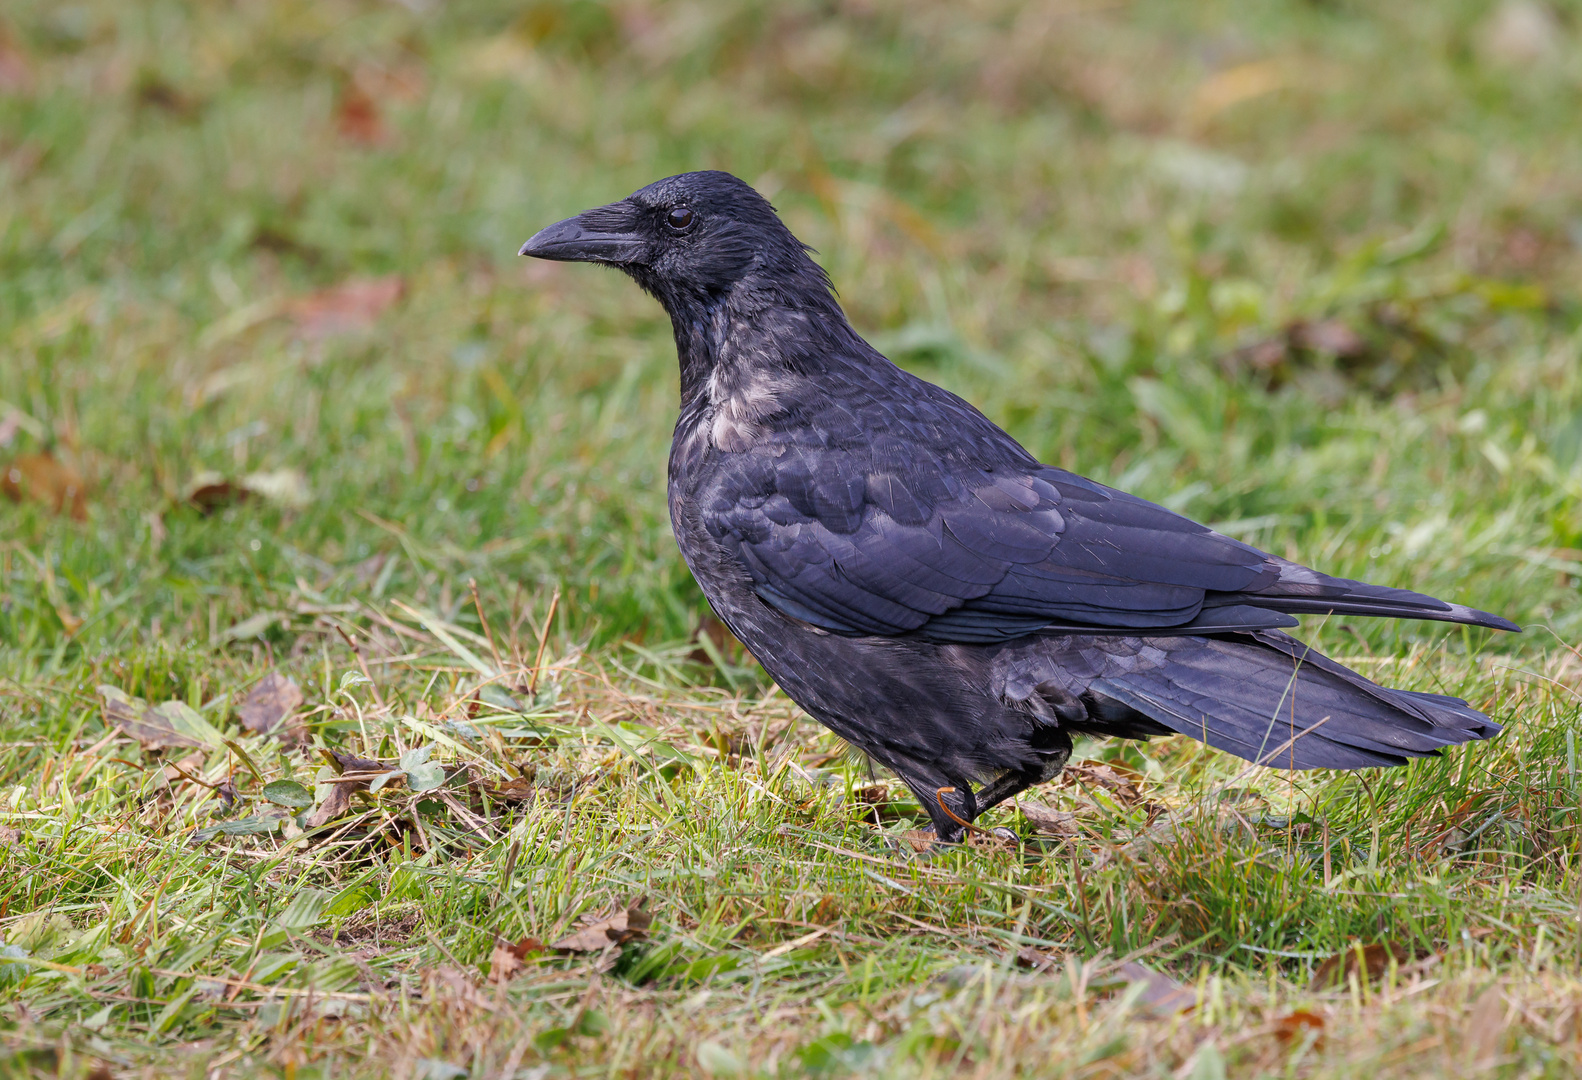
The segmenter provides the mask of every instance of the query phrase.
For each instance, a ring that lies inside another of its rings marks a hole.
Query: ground
[[[1569,1076],[1582,1069],[1582,842],[1577,765],[1582,559],[1582,14],[1574,3],[829,2],[140,2],[13,0],[0,13],[0,1072],[6,1075],[374,1077],[751,1076]],[[1327,572],[1425,591],[1517,619],[1527,633],[1308,618],[1301,634],[1383,682],[1463,695],[1506,726],[1501,737],[1397,770],[1296,776],[1256,769],[1185,739],[1081,745],[1081,768],[984,821],[1017,834],[923,853],[918,805],[801,714],[713,624],[669,537],[662,484],[677,383],[670,330],[658,307],[615,273],[514,258],[537,228],[662,176],[725,167],[763,189],[831,272],[854,323],[899,362],[971,399],[1046,460],[1104,479]]]

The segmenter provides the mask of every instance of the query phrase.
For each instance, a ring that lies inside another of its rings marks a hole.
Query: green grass
[[[0,506],[0,1075],[153,1076],[1567,1076],[1582,1070],[1582,825],[1577,757],[1582,551],[1582,8],[1459,3],[1089,4],[412,3],[15,3],[0,11],[0,461],[36,496],[43,453],[86,484],[80,518],[32,496]],[[1075,783],[1037,793],[1079,826],[1074,840],[1040,837],[1010,808],[991,816],[1029,839],[917,858],[904,838],[922,811],[798,712],[737,652],[692,643],[705,608],[670,539],[662,489],[676,381],[670,328],[655,305],[617,275],[514,258],[536,228],[674,171],[726,167],[763,188],[830,270],[855,324],[903,364],[975,401],[1044,459],[1115,483],[1324,571],[1435,593],[1522,621],[1521,638],[1427,625],[1309,620],[1304,636],[1385,682],[1461,694],[1507,725],[1502,737],[1393,772],[1285,777],[1177,739],[1079,750],[1145,777],[1141,802]],[[436,792],[392,784],[319,830],[261,793],[283,778],[327,792],[323,747],[389,760],[422,744],[451,776]],[[112,731],[99,685],[154,703],[184,701],[231,743],[154,754]],[[498,944],[562,936],[641,895],[650,932],[607,956],[529,952],[524,970],[498,980]],[[271,666],[300,684],[306,747],[242,731],[235,708]],[[237,498],[203,514],[187,496],[212,473],[297,477],[298,498]],[[400,298],[361,320],[327,289],[394,275]],[[1151,1007],[1129,958],[1188,987],[1191,1012]],[[1315,979],[1326,958],[1372,946],[1373,966]]]

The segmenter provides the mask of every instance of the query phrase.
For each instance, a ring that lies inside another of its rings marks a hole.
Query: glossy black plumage
[[[1458,699],[1384,689],[1280,632],[1312,612],[1440,620],[1514,630],[1505,619],[1419,594],[1333,578],[1252,548],[1151,503],[1041,463],[965,401],[892,365],[849,327],[821,270],[756,191],[725,173],[692,173],[659,181],[624,200],[547,228],[522,247],[523,255],[610,264],[626,272],[663,304],[673,320],[681,369],[681,409],[670,460],[670,506],[678,546],[717,613],[801,707],[906,780],[947,839],[988,806],[1059,772],[1076,733],[1137,737],[1181,731],[1251,760],[1292,768],[1386,766],[1498,732],[1499,727]]]

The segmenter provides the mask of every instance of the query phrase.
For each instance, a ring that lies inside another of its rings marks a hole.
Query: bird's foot
[[[909,854],[925,858],[961,844],[961,835],[941,839],[932,825],[920,829],[908,830],[899,834],[882,834],[882,841],[888,849],[904,854]]]
[[[1020,837],[1011,829],[1000,827],[992,829],[955,830],[942,838],[933,825],[920,829],[907,831],[898,837],[885,836],[884,841],[887,847],[904,853],[908,851],[917,856],[926,858],[962,846],[977,850],[1014,850],[1021,846]]]
[[[976,829],[967,836],[966,843],[968,847],[980,850],[1017,850],[1021,845],[1021,839],[1017,833],[1007,827],[996,827],[992,829]]]

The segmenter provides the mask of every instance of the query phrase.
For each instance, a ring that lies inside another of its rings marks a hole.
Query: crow
[[[799,707],[908,784],[928,813],[938,841],[954,843],[983,811],[1061,773],[1078,735],[1147,739],[1180,732],[1259,764],[1292,769],[1392,766],[1501,731],[1460,698],[1380,687],[1283,632],[1304,612],[1423,619],[1518,631],[1507,619],[1414,592],[1335,578],[1257,549],[1134,496],[1042,463],[966,401],[895,366],[852,329],[823,270],[760,194],[730,173],[707,171],[673,176],[537,232],[518,254],[617,267],[655,298],[671,317],[680,366],[680,411],[668,464],[668,505],[679,550],[715,612]]]

